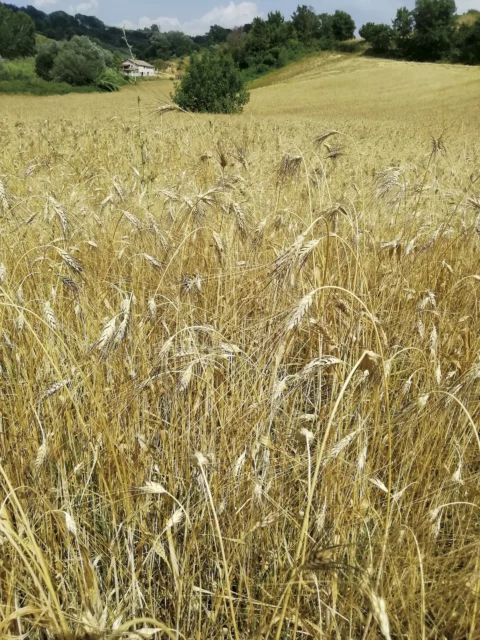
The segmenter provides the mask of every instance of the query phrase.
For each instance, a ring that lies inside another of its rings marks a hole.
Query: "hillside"
[[[476,67],[395,61],[325,52],[292,64],[252,83],[254,90],[249,111],[258,115],[294,116],[318,119],[357,121],[389,121],[399,126],[432,122],[432,134],[440,127],[454,130],[466,122],[473,124],[480,121],[480,103],[478,96],[480,69]]]
[[[475,23],[480,17],[480,10],[472,9],[467,12],[463,14],[458,15],[457,20],[458,26],[463,24],[467,25],[471,25]]]

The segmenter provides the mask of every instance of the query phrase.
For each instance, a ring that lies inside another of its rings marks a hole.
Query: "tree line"
[[[456,14],[455,0],[416,0],[414,9],[410,10],[405,7],[398,9],[391,25],[368,23],[362,26],[359,33],[371,46],[372,52],[379,55],[424,62],[447,61],[469,64],[480,64],[480,12],[472,9],[460,18]]]

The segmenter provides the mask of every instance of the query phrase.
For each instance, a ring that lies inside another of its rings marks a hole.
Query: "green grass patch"
[[[35,58],[31,57],[6,61],[0,60],[0,94],[31,94],[39,96],[56,95],[62,95],[70,93],[89,93],[102,91],[99,87],[93,85],[89,86],[74,87],[67,83],[47,81],[37,76],[35,72]]]
[[[30,94],[39,96],[56,95],[62,95],[70,93],[87,93],[100,92],[99,88],[95,86],[74,87],[66,83],[61,83],[49,82],[39,78],[31,78],[23,80],[18,79],[14,80],[0,80],[0,94]]]

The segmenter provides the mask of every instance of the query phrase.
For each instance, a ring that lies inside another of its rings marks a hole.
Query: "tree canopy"
[[[60,43],[55,41],[41,47],[36,58],[36,73],[45,80],[52,80],[56,82],[64,82],[76,86],[88,85],[97,83],[107,69],[116,67],[113,55],[85,36],[75,36],[69,41]]]
[[[31,56],[34,54],[36,45],[35,40],[35,26],[33,20],[25,13],[21,11],[13,11],[7,7],[0,3],[0,56],[10,59]]]
[[[412,11],[405,7],[399,8],[391,26],[368,23],[360,29],[360,34],[371,46],[372,52],[420,61],[433,61],[445,60],[476,64],[480,63],[480,14],[469,12],[473,19],[459,24],[456,12],[455,0],[417,0]]]
[[[215,50],[207,50],[201,55],[193,55],[184,77],[177,86],[173,96],[174,102],[184,109],[197,112],[220,113],[232,114],[242,111],[243,107],[249,100],[249,94],[242,79],[240,72],[231,55]]]

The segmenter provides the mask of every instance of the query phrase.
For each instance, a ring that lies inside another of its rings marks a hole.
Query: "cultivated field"
[[[217,117],[155,111],[167,98],[171,82],[149,83],[114,94],[70,95],[59,98],[0,97],[0,638],[147,638],[151,636],[201,640],[212,638],[282,640],[298,638],[371,640],[381,638],[472,640],[480,638],[480,70],[321,55],[282,71],[255,90],[243,116]]]

